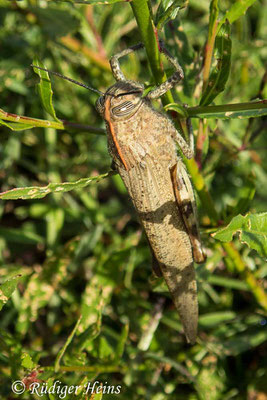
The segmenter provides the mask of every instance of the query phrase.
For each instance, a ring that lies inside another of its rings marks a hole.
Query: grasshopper
[[[144,87],[141,83],[126,79],[120,67],[119,59],[124,56],[143,47],[142,43],[135,45],[113,56],[110,61],[111,69],[116,82],[104,93],[54,72],[63,78],[101,94],[96,103],[96,109],[105,121],[107,130],[108,148],[113,161],[113,166],[119,173],[127,189],[147,237],[152,252],[154,273],[158,276],[163,275],[180,317],[184,330],[186,338],[189,343],[194,343],[197,335],[198,312],[197,289],[193,260],[198,263],[205,261],[205,255],[202,249],[199,232],[196,205],[192,185],[182,158],[177,154],[176,144],[188,160],[194,156],[193,143],[193,134],[189,120],[187,121],[190,134],[189,145],[184,139],[167,116],[155,110],[151,104],[151,100],[157,99],[177,84],[183,77],[183,72],[177,61],[160,42],[160,49],[174,68],[175,72],[169,79],[144,96]]]

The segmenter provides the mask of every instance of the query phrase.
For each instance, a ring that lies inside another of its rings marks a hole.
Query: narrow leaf
[[[222,343],[217,343],[217,351],[228,356],[235,356],[258,346],[263,343],[267,341],[267,331],[264,327],[261,331],[248,333],[240,334],[229,340]]]
[[[12,189],[8,191],[0,193],[0,199],[5,200],[28,199],[37,199],[42,198],[51,193],[58,193],[67,192],[75,189],[79,189],[83,188],[87,186],[92,182],[98,182],[103,179],[116,174],[114,171],[110,171],[110,172],[100,175],[93,177],[83,178],[75,182],[53,183],[48,184],[47,186],[41,187],[34,186],[32,187],[18,188]]]
[[[218,27],[218,31],[224,23],[225,23],[227,19],[231,24],[239,18],[246,13],[247,9],[257,1],[255,0],[238,0],[234,2],[234,3],[226,13],[224,17],[220,23]]]
[[[37,84],[37,89],[43,105],[48,114],[50,114],[58,123],[59,121],[57,117],[53,106],[52,99],[53,93],[50,78],[48,72],[34,68],[34,72],[41,78],[40,83]],[[45,68],[44,64],[40,62],[36,57],[33,61],[33,65],[35,65],[42,68]]]
[[[20,131],[33,128],[35,126],[32,124],[27,124],[12,122],[7,122],[0,119],[0,125],[2,125],[7,127],[13,131]]]
[[[220,312],[216,312],[202,315],[201,317],[200,315],[199,322],[200,326],[205,327],[218,326],[218,324],[221,324],[233,319],[236,318],[236,314],[234,312],[230,311],[224,311]]]
[[[238,232],[241,243],[245,243],[250,248],[255,250],[263,257],[267,257],[267,212],[265,213],[252,214],[248,214],[245,216],[239,215],[233,218],[231,222],[225,228],[221,229],[212,235],[214,238],[223,242],[228,242],[232,241],[233,235]]]
[[[66,2],[74,4],[95,4],[93,5],[100,4],[107,4],[105,5],[113,4],[119,2],[127,2],[132,0],[59,0],[59,2]],[[49,1],[54,2],[54,0],[47,0]]]
[[[60,362],[67,348],[71,342],[79,326],[82,316],[80,316],[75,325],[72,331],[68,337],[64,345],[59,352],[56,358],[55,363],[55,372],[59,372],[58,371],[60,367]]]
[[[246,118],[259,117],[267,115],[267,100],[263,100],[259,101],[244,103],[231,104],[208,106],[203,106],[191,107],[181,110],[181,106],[174,103],[171,103],[164,107],[166,111],[167,110],[173,110],[182,114],[182,113],[192,118],[209,118],[228,119],[232,119],[236,118],[241,119]]]
[[[212,70],[210,76],[206,85],[206,88],[201,98],[200,105],[207,105],[211,103],[215,98],[220,93],[224,90],[230,71],[231,53],[230,25],[227,21],[222,26],[216,37],[215,43],[214,58],[217,59],[217,64]]]
[[[11,296],[15,289],[16,289],[18,282],[21,277],[21,275],[17,275],[7,280],[1,285],[0,286],[0,310],[1,310]]]
[[[157,29],[161,29],[163,25],[167,23],[170,19],[175,19],[180,9],[184,8],[188,2],[187,0],[161,0],[161,2],[157,10],[157,11],[155,19],[155,24],[157,28]]]
[[[119,363],[122,357],[126,343],[129,331],[129,324],[125,324],[123,328],[120,336],[117,345],[114,356],[114,361],[117,363]]]
[[[17,243],[24,244],[34,244],[43,243],[44,240],[43,237],[31,231],[25,231],[21,229],[17,228],[14,228],[0,227],[0,236],[2,237],[9,242],[19,244]]]

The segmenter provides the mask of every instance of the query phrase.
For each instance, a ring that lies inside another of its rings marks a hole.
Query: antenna
[[[79,86],[83,87],[87,89],[95,92],[99,94],[104,95],[104,93],[96,89],[84,84],[72,79],[65,76],[57,72],[52,71],[45,68],[39,67],[32,64],[31,63],[31,67],[48,72],[50,74],[52,74],[62,78],[71,82]]]

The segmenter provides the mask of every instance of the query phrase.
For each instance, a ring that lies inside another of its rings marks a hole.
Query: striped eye
[[[135,104],[130,101],[126,101],[118,106],[112,108],[112,112],[114,116],[122,116],[127,115],[135,108],[137,104]]]

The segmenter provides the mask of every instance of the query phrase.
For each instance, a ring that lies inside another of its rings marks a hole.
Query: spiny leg
[[[143,43],[139,43],[135,45],[130,47],[111,57],[110,61],[110,64],[113,76],[114,76],[115,80],[120,81],[125,81],[126,79],[122,71],[120,66],[119,61],[120,58],[140,49],[144,47]]]
[[[173,75],[160,85],[156,88],[148,93],[147,97],[150,99],[156,99],[158,98],[174,87],[180,80],[184,78],[184,74],[183,71],[176,58],[172,56],[166,48],[163,42],[161,40],[159,41],[160,45],[160,50],[166,57],[175,69],[175,71]]]
[[[198,222],[197,211],[194,194],[191,182],[185,167],[182,161],[178,160],[177,164],[170,169],[174,192],[178,206],[188,233],[192,247],[194,261],[197,263],[201,263],[205,261],[206,256],[202,248],[199,231]]]

